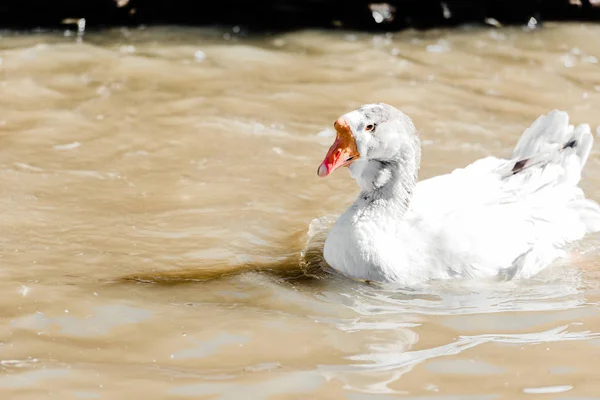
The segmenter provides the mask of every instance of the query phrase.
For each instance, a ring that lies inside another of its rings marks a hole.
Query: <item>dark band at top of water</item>
[[[489,0],[474,1],[454,0],[416,1],[398,0],[378,1],[364,0],[348,2],[337,0],[292,0],[256,1],[233,0],[202,2],[187,0],[166,1],[162,0],[113,0],[92,0],[81,2],[61,0],[49,2],[41,0],[27,0],[1,5],[0,10],[0,28],[60,28],[84,20],[87,27],[124,26],[172,24],[201,26],[216,25],[235,26],[243,31],[276,31],[309,28],[335,28],[377,31],[390,31],[412,28],[421,29],[444,26],[454,26],[467,23],[484,24],[495,26],[511,24],[535,26],[544,21],[563,21],[567,20],[588,21],[600,21],[600,8],[597,2],[588,0],[562,0],[547,2],[528,0],[495,1]]]

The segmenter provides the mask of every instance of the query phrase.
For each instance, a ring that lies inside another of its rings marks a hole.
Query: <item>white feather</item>
[[[484,158],[451,173],[422,181],[417,184],[408,210],[401,220],[397,218],[396,211],[387,207],[366,211],[357,206],[358,202],[341,216],[330,232],[324,250],[325,259],[335,269],[354,278],[413,284],[427,280],[473,277],[504,276],[508,278],[532,277],[564,254],[565,245],[581,238],[587,233],[600,231],[600,208],[597,203],[586,199],[578,184],[593,143],[589,125],[570,126],[567,113],[555,110],[537,119],[522,135],[509,160],[492,157]]]

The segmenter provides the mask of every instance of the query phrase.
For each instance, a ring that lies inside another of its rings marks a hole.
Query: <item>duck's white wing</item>
[[[563,245],[583,237],[586,233],[600,230],[600,207],[595,202],[585,199],[583,192],[578,186],[582,171],[594,141],[589,126],[584,124],[574,128],[568,124],[568,114],[556,110],[545,116],[541,116],[523,133],[510,160],[488,157],[449,174],[423,181],[418,184],[413,198],[410,219],[429,243],[431,257],[443,258],[452,265],[455,274],[462,276],[488,276],[499,272],[518,277],[532,276],[562,254]]]

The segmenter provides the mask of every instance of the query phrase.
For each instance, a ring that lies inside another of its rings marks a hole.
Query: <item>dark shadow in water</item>
[[[212,268],[194,268],[171,271],[158,271],[137,273],[124,276],[118,280],[126,282],[149,283],[167,285],[174,285],[195,282],[203,282],[226,278],[251,272],[260,272],[285,281],[293,281],[293,282],[318,280],[324,279],[327,273],[323,267],[318,263],[308,262],[299,255],[291,255],[282,260],[261,263],[257,262],[235,265],[223,265],[224,261],[217,261],[211,264]]]
[[[327,277],[331,277],[332,270],[326,263],[322,256],[323,238],[312,238],[302,251],[299,242],[299,235],[295,234],[287,242],[284,247],[286,251],[282,253],[278,260],[263,262],[250,262],[238,264],[231,264],[224,260],[216,260],[206,265],[180,270],[144,272],[130,274],[119,278],[113,283],[131,283],[156,284],[169,286],[211,281],[224,279],[250,272],[258,272],[288,283],[317,284],[324,281]]]

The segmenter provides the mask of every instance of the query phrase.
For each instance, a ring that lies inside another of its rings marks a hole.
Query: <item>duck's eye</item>
[[[368,124],[365,128],[366,131],[369,132],[374,130],[375,128],[375,124]]]

